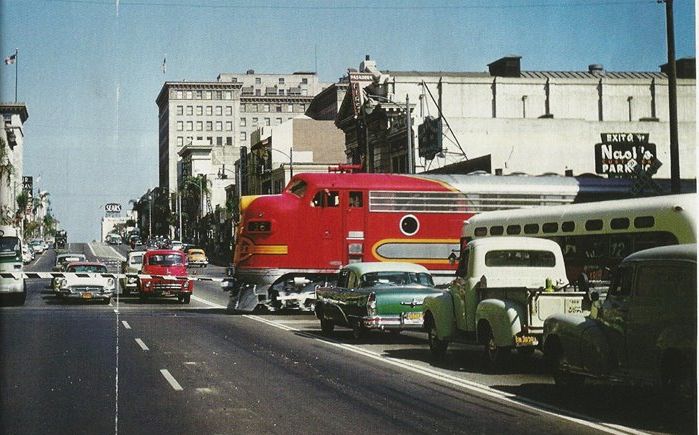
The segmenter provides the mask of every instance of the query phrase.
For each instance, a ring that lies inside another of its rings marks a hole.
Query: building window
[[[255,79],[255,83],[256,85],[260,85],[261,83],[261,78],[257,77]]]
[[[197,121],[196,124],[196,131],[202,131],[203,129],[203,122],[201,121]]]
[[[253,117],[252,120],[252,126],[255,127],[258,125],[258,119],[257,117]]]
[[[196,139],[197,141],[201,141],[203,140],[203,136],[197,136]]]
[[[178,105],[176,109],[176,115],[183,115],[183,106],[179,105]]]
[[[220,116],[221,116],[223,112],[222,111],[222,106],[216,106],[215,111],[215,115]]]
[[[228,116],[232,116],[232,106],[226,106],[225,109],[225,115]]]
[[[251,112],[258,112],[258,105],[256,104],[251,104],[250,109]]]
[[[255,96],[261,96],[261,89],[255,89]]]
[[[186,99],[192,99],[192,91],[186,91]]]
[[[216,121],[215,130],[218,131],[222,131],[222,122],[220,121]]]
[[[206,131],[212,131],[213,129],[213,122],[211,121],[207,121],[206,124]]]
[[[301,83],[302,84],[308,84],[308,79],[306,78],[302,78]]]
[[[216,145],[218,146],[222,146],[223,144],[223,138],[219,136],[220,137],[216,137]]]
[[[240,111],[242,112],[246,112],[247,108],[246,104],[245,103],[241,103],[240,106]]]
[[[233,125],[232,121],[226,121],[226,131],[231,131],[233,130],[232,125]]]
[[[196,115],[201,116],[203,113],[203,107],[201,106],[197,106],[196,109]]]
[[[306,105],[304,104],[300,104],[300,110],[301,112],[305,112],[306,110]]]
[[[263,112],[269,112],[270,110],[270,104],[264,104],[263,107]]]
[[[211,99],[211,91],[205,91],[205,99]]]
[[[275,108],[275,112],[280,113],[282,112],[282,105],[276,105]]]
[[[264,125],[266,126],[270,126],[271,124],[271,119],[269,118],[264,118]]]
[[[213,110],[212,106],[206,106],[206,115],[212,115],[213,111]]]
[[[282,77],[280,77],[278,81],[279,84],[281,85],[285,84],[285,79]]]
[[[239,126],[244,127],[246,127],[246,118],[240,118],[240,121]]]
[[[288,104],[287,106],[287,110],[288,112],[292,112],[294,111],[294,107],[293,104]]]
[[[276,118],[276,125],[278,125],[282,123],[283,122],[282,118]]]
[[[222,99],[222,91],[215,91],[215,99],[220,100]]]
[[[239,136],[241,143],[242,143],[246,142],[247,138],[247,136],[246,132],[240,132]]]
[[[187,136],[185,139],[185,143],[189,145],[191,145],[192,144],[193,138],[192,136]]]
[[[183,140],[184,138],[180,136],[181,137],[177,137],[177,146],[179,147],[183,146]]]
[[[232,99],[232,93],[229,91],[224,91],[224,99],[228,100]]]
[[[226,145],[228,146],[232,146],[233,144],[233,138],[229,136],[230,137],[226,137]]]
[[[285,95],[285,90],[283,89],[279,89],[278,91],[278,95],[283,96]]]
[[[176,91],[176,98],[178,99],[182,99],[183,97],[183,92],[181,90],[177,90],[179,91]]]
[[[186,127],[187,131],[192,131],[193,129],[193,122],[191,121],[187,121]]]
[[[201,90],[197,90],[195,93],[195,99],[201,99],[202,97],[202,92]]]
[[[183,131],[183,121],[177,121],[177,131]]]
[[[186,109],[186,114],[189,116],[193,115],[193,106],[187,106]]]

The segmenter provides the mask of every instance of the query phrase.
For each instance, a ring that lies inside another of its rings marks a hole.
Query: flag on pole
[[[162,73],[165,74],[166,72],[166,57],[164,57],[161,67]]]
[[[6,65],[10,65],[15,63],[16,61],[17,54],[16,53],[4,58],[4,62]]]

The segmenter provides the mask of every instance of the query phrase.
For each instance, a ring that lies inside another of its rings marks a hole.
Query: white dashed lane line
[[[135,340],[137,344],[141,347],[143,351],[148,351],[149,349],[145,343],[139,338],[136,338]]]
[[[122,321],[122,323],[125,329],[131,329],[131,328],[127,321]]]
[[[182,387],[177,381],[170,373],[167,369],[161,369],[160,371],[163,376],[175,391],[182,391],[183,389]]]

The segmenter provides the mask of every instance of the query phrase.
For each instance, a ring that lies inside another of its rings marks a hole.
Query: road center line
[[[163,376],[175,391],[182,391],[183,389],[182,387],[177,381],[170,373],[167,369],[161,369],[160,371]]]
[[[408,362],[388,357],[382,354],[364,349],[358,346],[346,344],[334,339],[322,338],[316,335],[290,326],[282,325],[255,315],[243,315],[243,317],[269,325],[287,331],[292,331],[298,334],[332,346],[336,347],[388,364],[400,367],[407,370],[439,381],[502,400],[518,407],[529,409],[556,417],[612,434],[642,434],[643,432],[622,426],[607,424],[576,413],[571,412],[509,393],[503,392],[485,385],[455,377]]]
[[[124,320],[123,322],[122,320],[122,323],[125,329],[132,329],[128,323],[128,322]]]
[[[225,309],[227,307],[225,306],[214,303],[202,298],[192,295],[191,298],[192,299],[198,302],[209,306],[215,308]]]
[[[135,340],[138,345],[143,349],[141,350],[148,351],[149,349],[146,345],[140,338],[136,338]]]

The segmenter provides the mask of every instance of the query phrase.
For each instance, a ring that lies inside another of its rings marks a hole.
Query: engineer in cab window
[[[349,193],[349,207],[352,208],[359,208],[363,206],[362,193],[363,192],[359,192],[353,191]]]

